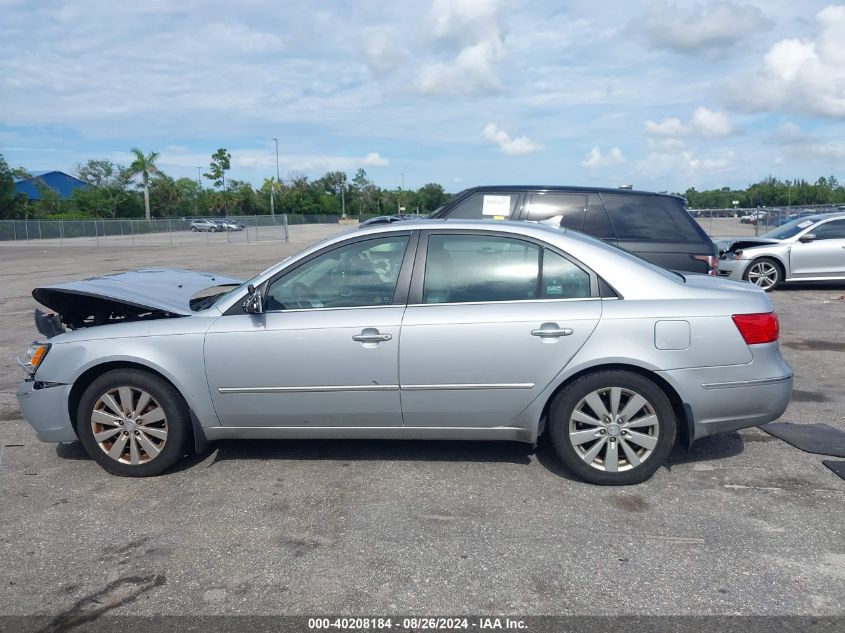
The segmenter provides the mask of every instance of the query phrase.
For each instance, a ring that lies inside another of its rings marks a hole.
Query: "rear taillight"
[[[707,274],[713,276],[718,276],[718,257],[711,255],[692,255],[692,258],[696,260],[701,261],[707,264],[708,268]]]
[[[747,345],[769,343],[774,342],[778,340],[779,332],[779,325],[777,315],[773,312],[768,313],[748,314],[740,314],[732,315],[732,319]]]

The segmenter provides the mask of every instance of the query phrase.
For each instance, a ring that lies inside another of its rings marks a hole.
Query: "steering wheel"
[[[308,286],[301,282],[295,282],[290,287],[292,298],[296,303],[298,308],[313,308],[322,307],[322,303],[318,295],[315,294]]]

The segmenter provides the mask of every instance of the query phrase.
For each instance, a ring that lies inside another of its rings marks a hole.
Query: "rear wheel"
[[[183,455],[189,433],[189,416],[186,405],[178,392],[168,383],[159,377],[143,370],[121,369],[105,373],[91,383],[82,396],[77,414],[77,431],[82,444],[90,456],[109,472],[122,476],[152,476],[160,474],[175,464]]]
[[[763,257],[753,261],[748,267],[744,275],[745,280],[758,286],[767,291],[775,290],[781,283],[783,279],[783,275],[781,267],[776,261],[770,258]]]
[[[664,463],[674,445],[676,422],[671,404],[661,388],[643,376],[631,371],[599,371],[578,379],[557,396],[551,407],[549,425],[550,437],[558,455],[567,468],[586,481],[600,485],[628,485],[646,481]]]

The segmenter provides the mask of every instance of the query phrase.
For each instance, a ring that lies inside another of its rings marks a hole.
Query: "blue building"
[[[41,193],[38,188],[37,183],[39,181],[55,191],[62,200],[69,199],[75,189],[89,189],[88,185],[80,180],[63,172],[53,171],[34,172],[32,177],[18,180],[14,183],[16,192],[27,196],[29,200],[41,200]]]

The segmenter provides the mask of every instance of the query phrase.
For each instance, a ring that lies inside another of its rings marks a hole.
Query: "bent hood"
[[[723,238],[715,239],[714,242],[717,246],[720,255],[726,252],[739,250],[752,247],[778,243],[779,240],[769,238],[755,237],[738,237],[732,238]]]
[[[95,300],[105,300],[110,304],[124,305],[132,308],[184,316],[192,314],[189,302],[192,296],[200,291],[213,286],[240,285],[241,280],[214,274],[183,270],[157,269],[145,269],[95,277],[82,280],[40,287],[33,290],[32,295],[41,304],[61,314],[70,309],[75,310],[89,298]]]

